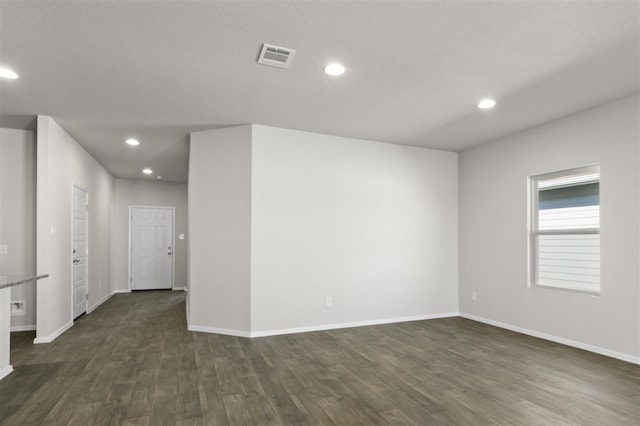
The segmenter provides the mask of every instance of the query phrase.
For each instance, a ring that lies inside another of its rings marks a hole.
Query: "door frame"
[[[172,250],[171,263],[172,267],[171,282],[171,289],[173,292],[175,285],[175,259],[176,255],[175,244],[175,206],[160,206],[138,205],[129,205],[128,216],[129,216],[128,227],[128,292],[131,292],[132,278],[132,221],[133,209],[137,208],[154,209],[168,209],[172,211],[172,223],[171,244]]]
[[[89,276],[88,278],[89,264],[89,190],[84,186],[77,183],[72,183],[71,190],[71,231],[70,229],[71,237],[71,248],[70,252],[71,278],[71,314],[72,322],[75,322],[74,305],[74,279],[73,262],[74,230],[73,226],[74,204],[74,189],[77,188],[85,192],[86,196],[85,203],[85,242],[86,246],[85,253],[85,316],[88,312],[88,294]]]

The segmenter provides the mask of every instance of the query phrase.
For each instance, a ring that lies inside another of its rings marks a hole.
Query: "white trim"
[[[188,331],[202,332],[214,334],[219,334],[231,336],[250,338],[252,333],[246,331],[227,329],[218,328],[203,326],[192,325],[188,325]]]
[[[35,338],[33,343],[36,344],[46,343],[50,343],[70,328],[74,325],[74,321],[70,321],[70,322],[66,324],[60,328],[50,335],[45,337],[37,337]]]
[[[190,328],[190,301],[189,296],[187,293],[185,300],[185,309],[187,328],[188,330],[192,330]]]
[[[395,323],[426,320],[453,317],[458,316],[458,312],[452,312],[448,313],[442,313],[403,317],[389,318],[374,320],[359,321],[344,323],[339,323],[302,327],[280,329],[252,332],[250,333],[250,337],[261,337],[309,332],[348,328],[377,325]]]
[[[193,325],[188,325],[188,330],[193,331],[227,335],[241,337],[254,338],[290,334],[339,329],[404,322],[417,321],[453,317],[459,316],[458,312],[431,314],[414,316],[390,318],[374,320],[360,321],[345,323],[339,323],[311,326],[270,330],[253,332],[247,331],[235,330]]]
[[[186,291],[186,287],[182,286],[184,287],[175,287],[171,290],[176,291]]]
[[[115,289],[112,294],[125,293],[131,293],[131,290],[129,289]]]
[[[9,365],[7,366],[1,370],[0,371],[0,380],[1,380],[8,375],[13,371],[13,369],[12,365]]]
[[[133,211],[132,210],[133,206],[130,204],[128,211],[129,220],[128,221],[128,247],[127,251],[128,257],[128,266],[127,287],[127,292],[131,292],[132,276],[131,260],[132,254],[132,241],[131,237],[132,231],[132,215]]]
[[[614,351],[596,346],[548,334],[496,321],[474,315],[464,313],[460,313],[460,317],[487,324],[512,331],[546,340],[577,348],[602,355],[636,364],[640,364],[640,356],[636,356]]]
[[[11,326],[10,328],[10,332],[15,332],[32,331],[36,330],[36,325],[34,324],[30,325],[25,325]]]
[[[91,313],[92,312],[112,297],[114,293],[109,293],[99,301],[91,307],[87,309],[87,314]]]
[[[190,316],[190,299],[188,293],[185,298],[185,310],[187,329],[190,330],[191,330]]]

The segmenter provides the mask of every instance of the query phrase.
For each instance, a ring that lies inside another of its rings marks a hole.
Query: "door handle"
[[[73,259],[73,263],[79,263],[80,261],[80,259]]]
[[[172,255],[172,252],[168,252],[168,255]]]

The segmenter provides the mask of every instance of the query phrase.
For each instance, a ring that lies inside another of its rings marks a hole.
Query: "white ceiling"
[[[148,165],[169,181],[187,181],[189,131],[252,123],[337,135],[456,151],[559,117],[639,91],[639,3],[635,1],[531,1],[527,2],[385,1],[19,1],[0,0],[0,65],[13,67],[21,79],[0,81],[0,123],[32,123],[34,114],[51,115],[117,178],[144,179],[139,170]],[[262,43],[270,43],[298,50],[290,68],[286,70],[257,65],[256,60]],[[321,70],[331,59],[341,61],[348,70],[342,78],[329,78]],[[499,105],[492,111],[477,110],[477,101],[484,96],[494,96]],[[140,139],[142,145],[132,150],[123,143],[131,135]]]

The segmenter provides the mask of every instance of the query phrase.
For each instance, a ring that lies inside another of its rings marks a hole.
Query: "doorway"
[[[88,190],[74,184],[73,189],[72,216],[72,252],[72,294],[73,318],[76,319],[87,311],[87,268],[88,264],[87,247],[88,199]]]
[[[173,289],[174,253],[174,207],[130,206],[130,230],[129,234],[130,244],[129,278],[130,290]]]

